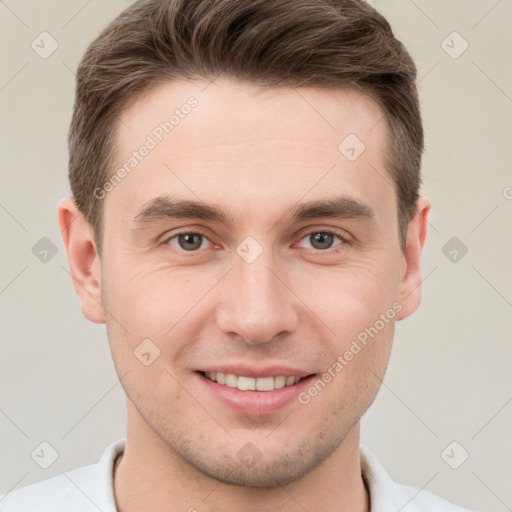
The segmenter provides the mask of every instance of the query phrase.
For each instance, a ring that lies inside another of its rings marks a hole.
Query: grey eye
[[[318,231],[316,232],[312,232],[307,235],[300,240],[302,241],[307,240],[313,249],[322,250],[328,249],[332,247],[336,238],[341,241],[340,243],[344,242],[340,235],[333,232],[325,231]]]
[[[317,249],[326,249],[331,247],[333,243],[334,236],[329,233],[318,232],[310,235],[310,239],[313,246]]]
[[[179,233],[170,238],[167,242],[171,245],[176,246],[173,241],[177,240],[178,244],[178,248],[182,249],[186,251],[194,251],[198,249],[202,246],[204,239],[204,235],[196,233]]]

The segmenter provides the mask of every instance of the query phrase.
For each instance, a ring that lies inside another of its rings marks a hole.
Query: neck
[[[172,512],[176,511],[199,512],[216,512],[235,509],[240,512],[258,512],[279,510],[283,512],[302,512],[306,510],[321,510],[325,512],[370,512],[370,503],[368,493],[361,475],[359,448],[359,423],[355,425],[335,451],[312,471],[298,480],[283,486],[269,487],[247,487],[223,483],[203,473],[190,465],[166,446],[138,416],[138,421],[128,421],[125,452],[117,459],[114,474],[114,494],[118,512]]]

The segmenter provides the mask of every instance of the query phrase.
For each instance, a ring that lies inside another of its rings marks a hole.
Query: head
[[[327,459],[351,433],[375,397],[387,365],[396,321],[413,313],[420,301],[419,261],[426,234],[428,201],[419,197],[423,133],[415,83],[416,67],[384,18],[360,0],[297,0],[291,8],[288,0],[142,0],[123,11],[88,48],[77,73],[77,91],[69,139],[69,175],[74,198],[61,202],[59,216],[74,282],[88,320],[106,323],[114,363],[128,397],[129,417],[139,435],[155,436],[168,451],[204,473],[227,482],[249,485],[269,485],[297,480]],[[231,373],[252,377],[296,373],[304,378],[295,400],[272,410],[254,400],[249,410],[242,393],[238,406],[218,398],[205,372]],[[262,457],[256,466],[243,466],[238,451],[251,442]]]

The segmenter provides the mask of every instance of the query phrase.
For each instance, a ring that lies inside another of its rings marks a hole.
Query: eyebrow
[[[176,218],[204,220],[221,223],[232,227],[235,223],[235,219],[233,215],[214,206],[199,201],[180,199],[169,196],[160,196],[145,204],[132,220],[136,223],[146,223],[171,218]],[[336,196],[336,197],[310,201],[303,203],[296,204],[284,212],[280,222],[287,220],[298,222],[320,218],[353,219],[368,221],[376,219],[376,214],[374,209],[360,200],[349,196]]]

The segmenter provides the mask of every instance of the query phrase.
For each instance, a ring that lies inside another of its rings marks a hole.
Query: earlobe
[[[397,316],[397,321],[406,318],[418,308],[421,301],[421,254],[426,240],[428,215],[430,211],[431,203],[429,199],[425,197],[420,197],[417,202],[417,208],[413,219],[409,222],[407,236],[406,247],[403,255],[402,270],[398,299],[403,308]]]
[[[94,239],[94,233],[91,226],[72,198],[65,198],[60,201],[58,207],[58,219],[61,233],[68,260],[69,267],[75,289],[80,299],[83,313],[86,318],[95,323],[105,323],[104,312],[101,302],[101,269],[100,260]]]

